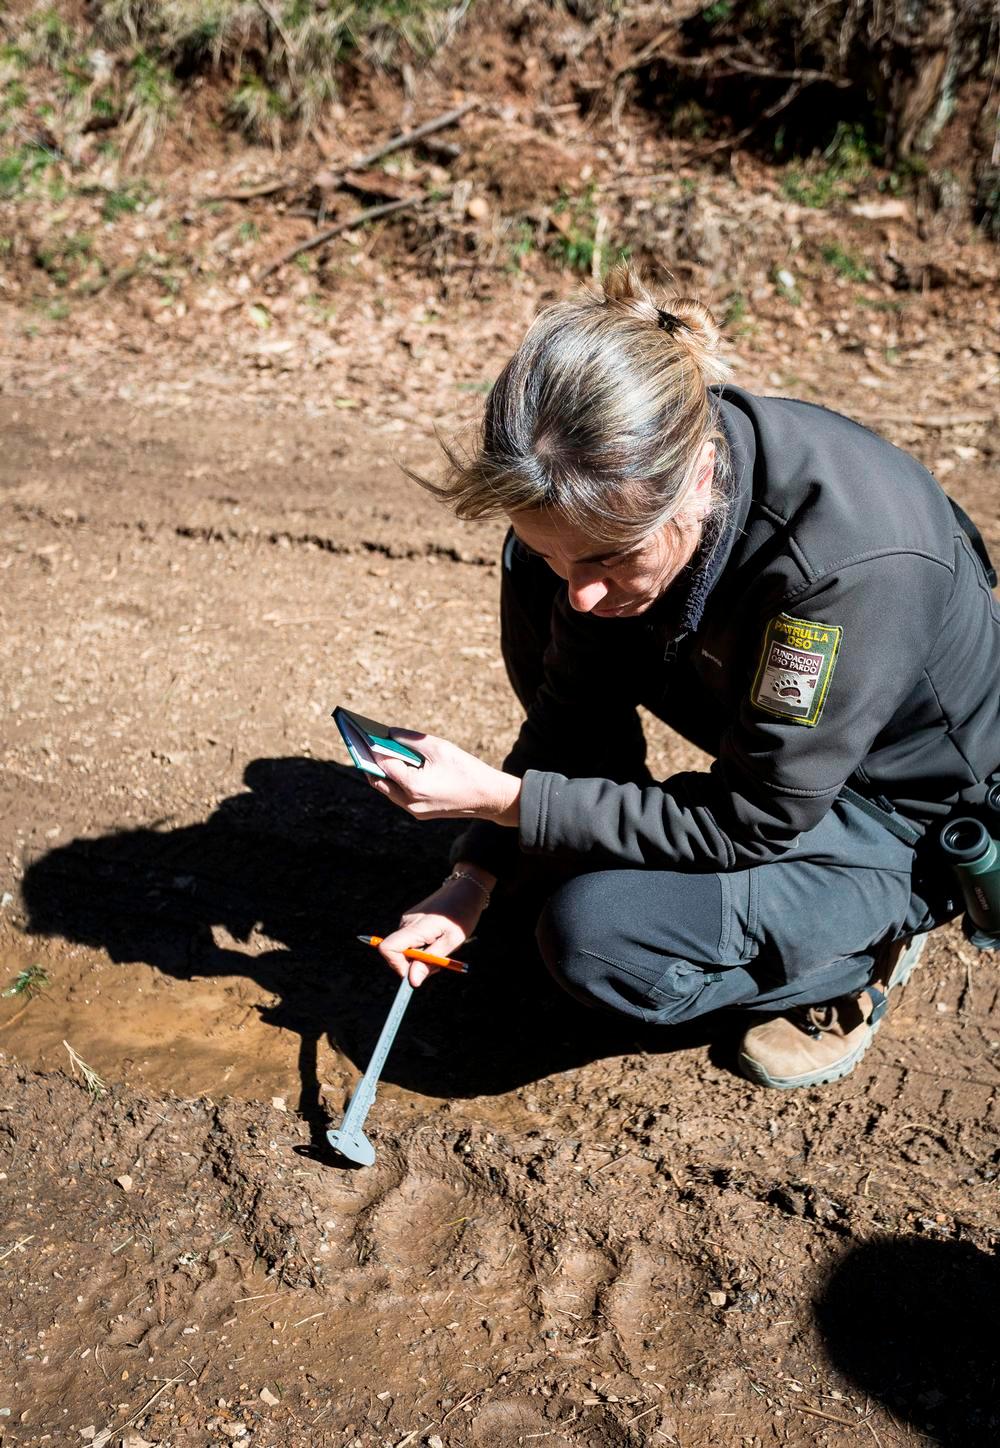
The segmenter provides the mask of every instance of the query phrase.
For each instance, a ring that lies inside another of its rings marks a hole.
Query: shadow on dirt
[[[30,931],[105,949],[115,961],[143,961],[178,979],[242,975],[278,998],[274,1006],[260,1008],[265,1021],[300,1034],[301,1110],[319,1143],[327,1126],[317,1074],[317,1047],[324,1034],[359,1067],[366,1063],[398,982],[369,949],[355,943],[356,933],[388,933],[402,910],[423,896],[445,873],[454,822],[418,824],[374,795],[354,770],[332,762],[287,758],[252,761],[245,772],[246,791],[223,801],[205,822],[175,829],[147,828],[73,840],[30,863],[22,884]],[[479,940],[463,952],[474,968],[466,979],[441,973],[418,992],[384,1073],[387,1079],[425,1095],[457,1097],[494,1094],[599,1057],[637,1049],[666,1051],[706,1041],[705,1026],[651,1034],[578,1006],[551,982],[534,947],[529,921],[496,907],[484,917]],[[221,927],[233,941],[219,944],[212,931]]]
[[[996,1352],[1000,1286],[1000,1261],[970,1244],[912,1238],[872,1240],[849,1252],[834,1268],[817,1304],[817,1319],[833,1363],[872,1398],[946,1448],[970,1448],[1000,1442],[1000,1410],[997,1405],[1000,1372]]]

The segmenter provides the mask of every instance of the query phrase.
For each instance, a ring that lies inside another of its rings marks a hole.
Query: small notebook
[[[374,777],[385,778],[385,772],[378,763],[378,756],[400,759],[413,767],[421,767],[424,762],[423,756],[410,747],[390,737],[390,730],[388,726],[337,706],[332,714],[353,762],[358,769]]]

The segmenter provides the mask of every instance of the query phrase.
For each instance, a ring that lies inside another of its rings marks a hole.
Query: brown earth
[[[265,294],[241,285],[242,254],[159,300],[111,287],[65,315],[42,315],[28,253],[15,260],[0,363],[0,660],[0,983],[37,964],[51,979],[39,996],[0,999],[1,1442],[297,1445],[559,1445],[995,1444],[999,1025],[996,969],[952,928],[939,931],[864,1062],[845,1083],[787,1096],[752,1089],[732,1071],[737,1022],[706,1022],[686,1032],[637,1031],[581,1011],[546,980],[525,921],[485,916],[468,979],[437,976],[414,1000],[370,1121],[378,1164],[354,1173],[334,1165],[322,1144],[370,1054],[394,981],[353,936],[384,929],[442,873],[451,827],[417,826],[373,796],[345,766],[328,711],[341,701],[441,734],[497,762],[518,723],[496,644],[498,527],[459,525],[405,479],[397,463],[433,467],[432,423],[450,432],[467,419],[537,304],[570,284],[528,254],[515,269],[485,253],[432,281],[374,236],[350,254],[318,306],[315,279],[280,280]],[[683,284],[730,308],[739,382],[827,402],[869,422],[931,465],[999,549],[995,250],[904,203],[890,219],[790,205],[765,171],[738,155],[726,175],[682,176],[613,217],[638,254],[670,256]],[[560,135],[472,170],[487,193],[526,202],[594,153],[591,138]],[[666,773],[694,762],[693,751],[650,722],[654,763]],[[65,1042],[109,1085],[95,1100],[73,1073]],[[835,244],[866,261],[867,277],[830,269]],[[232,238],[239,212],[214,224]]]
[[[327,712],[340,699],[440,732],[495,760],[517,723],[496,643],[496,529],[456,524],[402,477],[393,459],[432,464],[428,438],[373,395],[345,409],[307,374],[240,373],[172,392],[195,370],[112,358],[74,383],[51,358],[10,368],[3,401],[4,884],[3,978],[39,963],[53,984],[32,1002],[3,1001],[4,1395],[0,1431],[9,1443],[83,1443],[82,1429],[131,1431],[159,1444],[447,1443],[690,1444],[994,1442],[989,1343],[995,1296],[998,1030],[996,975],[953,929],[941,931],[863,1065],[842,1085],[785,1098],[751,1088],[732,1073],[733,1025],[641,1033],[593,1018],[554,992],[517,923],[487,916],[469,980],[438,977],[416,998],[373,1115],[377,1167],[352,1174],[315,1149],[365,1063],[393,986],[354,933],[382,929],[441,872],[449,829],[415,825],[374,798],[340,762]],[[989,428],[953,407],[955,374],[939,376],[941,418],[924,408],[906,433],[913,384],[886,393],[881,418],[849,384],[849,353],[834,366],[836,400],[919,443],[929,462],[954,456],[953,491],[996,532],[996,465]],[[97,1102],[70,1078],[65,1040],[113,1087]],[[665,772],[690,756],[660,730],[655,753]],[[518,318],[492,320],[513,341]]]

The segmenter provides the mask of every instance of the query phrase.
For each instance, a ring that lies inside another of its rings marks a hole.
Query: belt
[[[913,847],[924,837],[921,832],[895,810],[882,807],[866,796],[845,785],[841,790],[838,797],[847,801],[881,824],[895,836]]]

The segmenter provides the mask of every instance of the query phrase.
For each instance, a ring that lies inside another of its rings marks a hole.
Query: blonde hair
[[[707,386],[726,380],[730,369],[719,357],[720,334],[708,310],[697,300],[676,297],[658,308],[630,263],[622,262],[610,269],[600,293],[590,292],[548,308],[538,316],[488,394],[477,451],[469,458],[446,446],[450,467],[442,485],[416,478],[467,520],[541,510],[552,512],[597,540],[628,546],[678,518],[697,473],[704,443],[716,442],[717,458],[711,513],[716,520],[725,507],[726,456]]]

